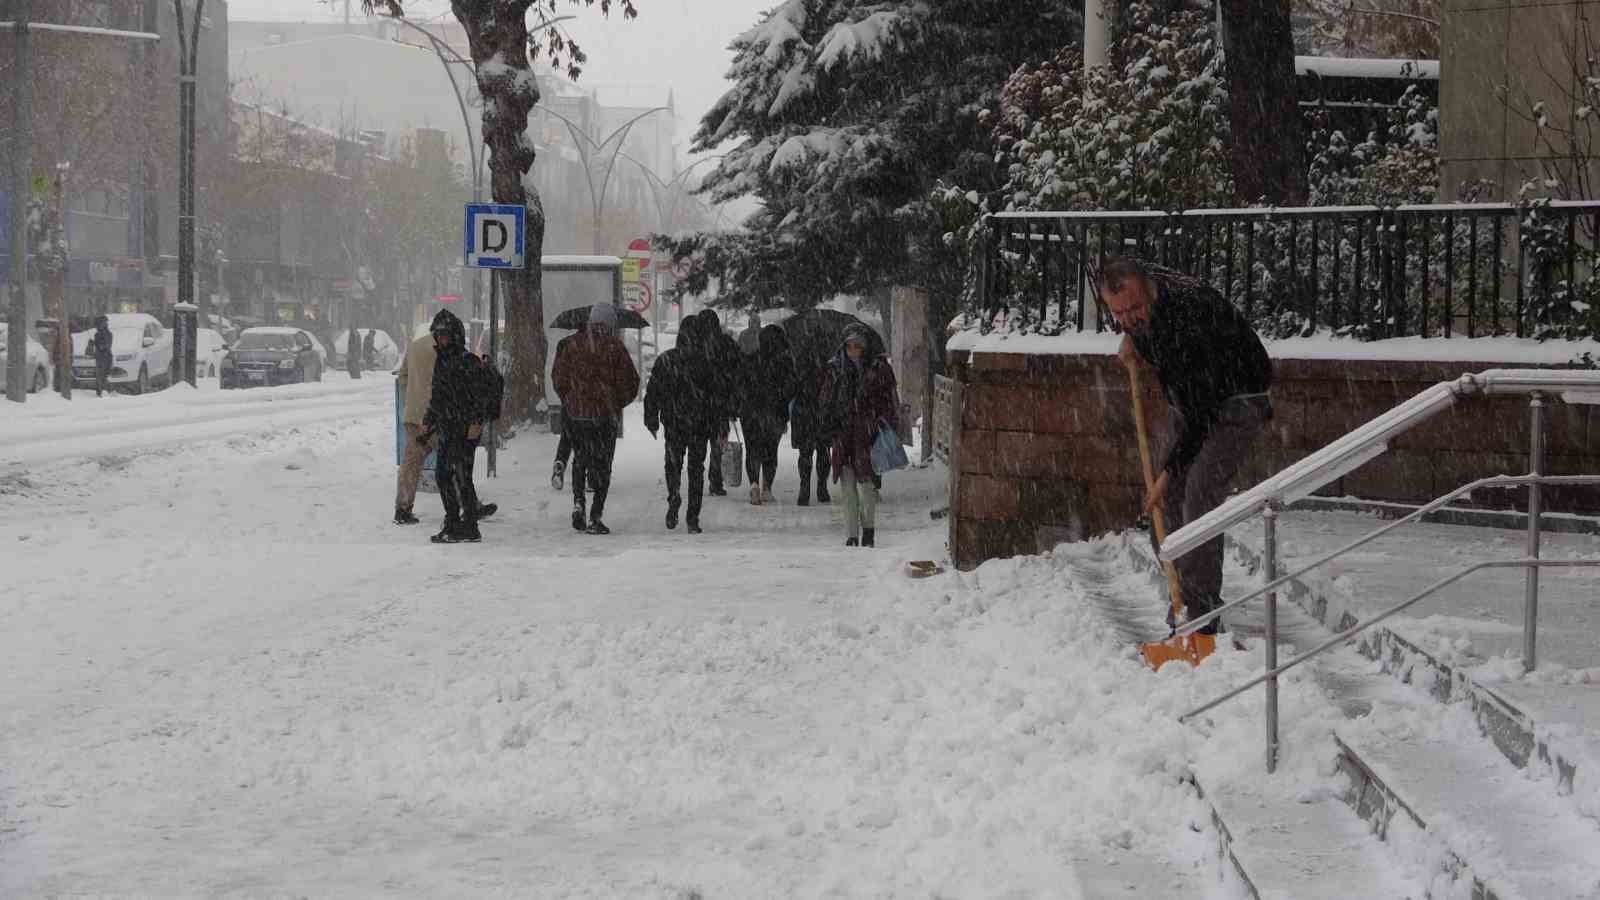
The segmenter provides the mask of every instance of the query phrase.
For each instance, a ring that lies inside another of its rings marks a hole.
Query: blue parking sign
[[[464,265],[468,267],[510,269],[522,268],[525,264],[526,208],[518,205],[473,203],[465,206]]]

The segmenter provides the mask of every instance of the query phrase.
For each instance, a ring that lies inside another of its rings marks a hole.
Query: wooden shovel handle
[[[1127,367],[1131,387],[1133,414],[1135,420],[1137,440],[1142,472],[1147,491],[1153,490],[1155,482],[1148,442],[1139,372],[1138,367],[1131,365]],[[1174,565],[1169,561],[1162,564],[1168,580],[1174,622],[1181,622],[1185,607],[1182,601],[1178,577]],[[1152,522],[1158,546],[1164,544],[1167,536],[1163,510],[1158,504],[1152,512]]]

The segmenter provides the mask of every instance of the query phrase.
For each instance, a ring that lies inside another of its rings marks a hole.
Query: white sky
[[[702,115],[729,86],[723,79],[732,58],[726,46],[740,33],[753,26],[762,11],[775,5],[778,0],[636,0],[640,18],[625,22],[615,8],[609,20],[595,10],[574,5],[561,11],[579,16],[564,26],[590,57],[579,84],[598,91],[602,103],[626,103],[632,98],[664,98],[668,87],[674,89],[679,115],[678,137],[685,152]],[[232,20],[335,21],[342,19],[343,2],[323,0],[230,0],[229,15]],[[408,18],[450,17],[448,0],[411,0],[406,4]],[[359,14],[359,0],[352,0],[352,8]]]

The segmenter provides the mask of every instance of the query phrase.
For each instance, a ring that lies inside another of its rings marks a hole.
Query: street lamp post
[[[540,107],[548,114],[563,122],[573,137],[584,166],[587,184],[590,190],[593,215],[592,252],[598,254],[602,252],[602,228],[603,208],[611,176],[627,134],[635,124],[652,114],[671,109],[666,106],[659,106],[645,111],[624,123],[602,140],[596,141],[583,131],[582,127],[567,117],[547,107]],[[617,143],[616,149],[611,153],[599,191],[595,190],[590,148],[597,152],[603,151],[614,139]]]
[[[191,26],[186,28],[183,0],[173,0],[179,44],[180,132],[180,185],[178,222],[179,264],[178,303],[186,305],[195,305],[198,309],[197,321],[204,327],[209,327],[210,302],[202,296],[199,303],[195,303],[195,267],[196,245],[194,182],[195,178],[195,118],[198,45],[205,0],[196,0]],[[193,340],[184,343],[184,359],[176,362],[182,372],[193,373],[195,365]]]
[[[670,181],[664,180],[645,164],[625,153],[620,153],[621,157],[635,164],[652,184],[652,196],[657,208],[658,224],[658,232],[665,232],[676,217],[679,199],[687,192],[681,190],[668,211],[663,211],[659,192],[670,192],[675,187],[682,187],[690,174],[698,167],[704,163],[725,158],[727,154],[721,154],[705,157],[695,161],[680,171]]]

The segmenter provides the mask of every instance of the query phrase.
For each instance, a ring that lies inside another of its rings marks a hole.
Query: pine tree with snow
[[[733,42],[732,88],[707,112],[695,137],[695,151],[733,146],[701,188],[718,203],[753,196],[763,209],[746,224],[751,238],[688,237],[672,243],[676,256],[697,255],[702,270],[720,281],[724,295],[760,302],[807,304],[837,293],[863,294],[894,283],[927,286],[937,301],[952,303],[962,266],[941,249],[942,230],[928,194],[940,179],[991,187],[1000,180],[979,114],[996,100],[999,87],[1018,65],[1044,60],[1081,34],[1081,11],[1058,0],[895,0],[786,0]],[[735,260],[740,249],[766,253],[765,266]],[[781,272],[785,279],[760,281],[762,272]]]

